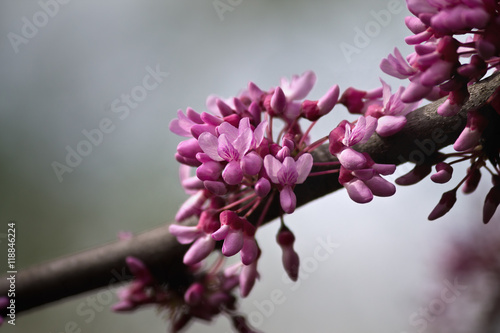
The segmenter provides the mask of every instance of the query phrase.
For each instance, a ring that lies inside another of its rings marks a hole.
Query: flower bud
[[[440,162],[435,167],[437,172],[431,176],[431,180],[436,183],[444,183],[448,182],[451,178],[453,173],[453,168],[449,164],[444,162]]]
[[[425,178],[432,170],[432,169],[431,165],[424,163],[425,164],[416,165],[411,171],[406,174],[402,176],[397,178],[395,182],[399,185],[412,185],[417,183],[421,180]]]
[[[428,217],[429,220],[434,220],[443,216],[448,212],[449,212],[455,203],[456,201],[456,189],[454,189],[444,193],[443,194],[438,204],[430,214]]]
[[[486,196],[485,201],[483,208],[483,221],[485,224],[489,222],[493,216],[497,208],[500,203],[500,185],[497,185],[492,187]]]
[[[202,299],[203,295],[204,289],[203,285],[200,283],[193,283],[186,291],[184,295],[184,299],[187,304],[190,305],[195,305],[199,304]]]
[[[280,246],[282,250],[282,260],[283,266],[287,274],[292,281],[297,281],[298,277],[299,269],[299,263],[300,263],[298,255],[293,249],[293,245],[295,238],[292,232],[286,227],[282,227],[276,237],[277,242]]]

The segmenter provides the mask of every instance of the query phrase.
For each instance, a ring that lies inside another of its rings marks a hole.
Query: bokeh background
[[[411,51],[403,40],[409,33],[403,22],[407,14],[403,0],[299,1],[272,0],[164,1],[88,1],[74,0],[54,7],[55,0],[28,1],[7,0],[0,3],[0,221],[1,273],[5,271],[7,221],[17,221],[17,266],[21,268],[113,241],[121,230],[138,233],[172,221],[177,208],[187,198],[178,182],[177,164],[173,157],[180,138],[170,133],[167,126],[178,110],[188,106],[203,112],[206,97],[211,93],[230,98],[251,80],[265,90],[278,84],[281,77],[313,70],[319,79],[309,98],[318,99],[332,84],[369,90],[379,86],[379,75],[396,89],[400,82],[384,75],[377,66],[397,45],[404,54]],[[450,185],[438,185],[425,181],[409,188],[399,188],[396,197],[378,198],[366,205],[354,204],[343,190],[325,197],[286,217],[286,221],[297,237],[296,248],[303,262],[307,262],[296,285],[283,278],[279,248],[274,241],[277,223],[259,229],[258,240],[264,252],[260,264],[261,277],[250,296],[240,302],[242,311],[251,314],[250,321],[264,332],[417,332],[410,322],[411,316],[429,301],[429,294],[444,287],[440,271],[446,246],[455,235],[480,225],[480,204],[487,190],[486,184],[468,198],[460,196],[458,205],[442,219],[430,223],[426,217]],[[136,331],[165,332],[167,323],[152,307],[127,315],[111,313],[111,289],[82,295],[17,316],[16,326],[4,325],[3,332],[55,332]],[[107,117],[114,127],[73,170],[57,178],[52,162],[66,163],[67,145],[73,149],[85,138],[81,131],[94,129]],[[127,114],[113,112],[112,103],[141,84],[150,67],[169,74]],[[317,137],[325,134],[348,114],[339,106],[314,130]],[[230,325],[224,317],[208,325],[195,323],[186,332],[230,332]],[[321,262],[313,252],[321,243],[318,238],[340,245]],[[283,296],[271,311],[261,310],[276,289]],[[340,45],[356,47],[358,52],[346,57]],[[355,36],[369,28],[371,36],[363,42]],[[382,10],[390,14],[375,29]],[[36,31],[23,27],[37,21]],[[409,168],[401,167],[398,174]]]

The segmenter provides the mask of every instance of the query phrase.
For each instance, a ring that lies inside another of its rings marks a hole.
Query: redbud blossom
[[[299,257],[293,248],[293,244],[295,240],[295,236],[293,234],[289,229],[285,227],[281,227],[276,237],[277,242],[282,250],[282,260],[283,266],[287,274],[293,282],[298,279],[299,267]]]
[[[448,212],[449,212],[455,203],[456,201],[456,189],[453,189],[443,194],[438,204],[433,210],[428,217],[429,220],[434,220],[443,216]]]
[[[296,184],[303,183],[309,174],[312,167],[313,161],[312,154],[306,153],[302,155],[295,161],[292,157],[288,156],[284,158],[283,163],[271,155],[267,155],[264,159],[264,166],[269,177],[272,182],[281,186],[280,193],[280,203],[282,208],[286,213],[290,214],[295,210],[296,202],[296,198],[292,188]]]
[[[453,168],[448,164],[444,162],[440,162],[435,167],[437,172],[431,176],[431,180],[436,183],[444,183],[448,182],[451,178],[453,173]]]

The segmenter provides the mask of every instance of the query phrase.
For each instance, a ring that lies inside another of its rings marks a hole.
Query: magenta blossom
[[[313,161],[312,154],[306,153],[299,157],[296,162],[292,157],[288,156],[284,158],[283,163],[273,156],[271,155],[266,155],[264,159],[264,167],[271,181],[275,184],[280,185],[280,201],[282,209],[287,213],[290,214],[295,210],[296,204],[296,197],[293,191],[293,185],[303,183],[309,174],[312,167]]]
[[[371,201],[374,195],[382,197],[392,196],[396,190],[394,185],[380,176],[393,174],[397,166],[386,164],[378,164],[373,161],[368,154],[363,153],[366,163],[364,168],[352,171],[341,165],[339,176],[339,181],[346,189],[350,198],[357,203],[366,203]]]
[[[183,261],[186,265],[193,265],[197,264],[207,257],[214,249],[216,242],[212,239],[211,234],[221,226],[218,218],[218,214],[212,209],[206,209],[201,213],[198,224],[197,226],[185,226],[174,224],[170,224],[169,229],[170,233],[174,235],[181,244],[188,244],[193,243],[184,256]]]
[[[354,125],[345,120],[340,123],[329,135],[329,149],[332,154],[336,156],[341,164],[346,168],[350,170],[355,170],[364,168],[367,162],[365,156],[351,148],[352,146],[366,142],[374,134],[377,124],[377,119],[371,116],[365,117],[361,116]]]
[[[395,94],[391,94],[391,87],[382,80],[381,81],[383,88],[383,98],[381,102],[371,104],[367,109],[364,116],[372,116],[378,119],[376,131],[382,137],[390,136],[400,131],[406,125],[406,115],[415,109],[419,102],[411,103],[403,103],[400,96],[404,93],[404,87],[400,87]]]
[[[242,263],[247,266],[257,259],[258,251],[258,246],[254,237],[256,229],[247,219],[239,217],[234,211],[226,210],[220,214],[220,228],[214,231],[211,236],[214,240],[219,241],[224,240],[222,248],[222,253],[226,256],[232,256],[240,252]]]
[[[296,100],[300,100],[306,97],[312,89],[315,83],[316,79],[316,75],[311,71],[307,71],[300,75],[293,75],[289,82],[287,78],[283,77],[281,81],[280,87],[288,101]]]
[[[248,152],[260,145],[264,137],[264,133],[267,125],[266,121],[261,122],[253,132],[250,123],[249,118],[242,118],[239,123],[238,129],[227,122],[225,122],[216,128],[218,137],[208,132],[202,133],[199,137],[198,141],[201,148],[206,155],[214,161],[219,162],[225,161],[229,163],[224,168],[222,172],[222,177],[227,184],[232,185],[238,184],[242,181],[244,173],[242,165]],[[245,163],[252,165],[261,163],[255,168],[247,168],[247,170],[254,170],[259,171],[261,166],[262,161],[254,155],[250,155],[250,160]]]
[[[147,291],[154,285],[154,279],[149,271],[142,261],[134,257],[127,257],[126,260],[127,265],[135,278],[128,286],[118,291],[119,302],[112,307],[113,310],[118,312],[129,311],[133,310],[139,306],[145,304],[153,303],[157,301],[155,294]]]

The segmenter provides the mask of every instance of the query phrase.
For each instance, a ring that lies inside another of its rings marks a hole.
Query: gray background
[[[212,1],[74,1],[59,5],[58,12],[16,51],[9,40],[9,32],[22,36],[23,17],[30,21],[43,10],[39,2],[10,0],[0,3],[0,123],[1,189],[0,193],[1,249],[5,253],[6,223],[11,219],[17,221],[17,263],[20,268],[115,240],[119,230],[141,232],[172,220],[178,207],[186,198],[178,182],[177,164],[173,158],[179,138],[169,132],[168,124],[179,108],[191,107],[203,112],[206,95],[215,94],[230,98],[251,80],[264,89],[277,85],[280,77],[314,70],[319,78],[309,98],[317,99],[333,84],[369,89],[379,86],[378,76],[382,76],[396,89],[399,82],[384,75],[378,68],[379,61],[397,46],[406,54],[411,50],[402,39],[410,33],[402,23],[407,11],[389,15],[390,20],[370,37],[349,62],[341,51],[340,43],[354,44],[356,30],[373,26],[373,12],[386,9],[391,1],[305,1],[221,0],[232,9],[219,16]],[[257,237],[264,252],[260,264],[261,279],[249,297],[240,302],[242,310],[251,314],[258,329],[269,332],[415,332],[408,318],[426,302],[431,291],[443,288],[439,259],[450,238],[466,228],[480,226],[480,203],[487,189],[485,185],[467,199],[460,195],[457,207],[443,219],[432,222],[425,220],[443,192],[455,185],[458,180],[446,185],[436,185],[427,180],[416,186],[399,189],[393,198],[376,198],[371,204],[359,205],[349,200],[344,190],[327,196],[286,217],[286,222],[296,235],[296,248],[303,262],[311,263],[296,285],[283,280],[279,248],[274,241],[277,223],[259,230]],[[81,331],[165,332],[165,321],[152,307],[127,315],[110,313],[110,292],[106,290],[83,295],[18,316],[15,327],[5,325],[3,332],[64,332],[67,323],[74,322]],[[109,118],[115,126],[80,164],[59,182],[51,166],[54,161],[64,163],[67,146],[74,148],[84,137],[81,131],[95,129],[103,118]],[[111,102],[143,82],[147,67],[157,67],[170,74],[123,120],[110,110]],[[315,137],[327,134],[347,113],[338,106],[314,132]],[[325,261],[318,261],[313,251],[319,245],[318,238],[331,240],[340,245]],[[194,324],[188,332],[230,332],[228,320],[221,318],[212,325]],[[271,312],[259,310],[259,305],[271,299],[273,289],[284,295]],[[98,302],[94,310],[86,304],[89,296]],[[3,273],[6,260],[0,258]]]

